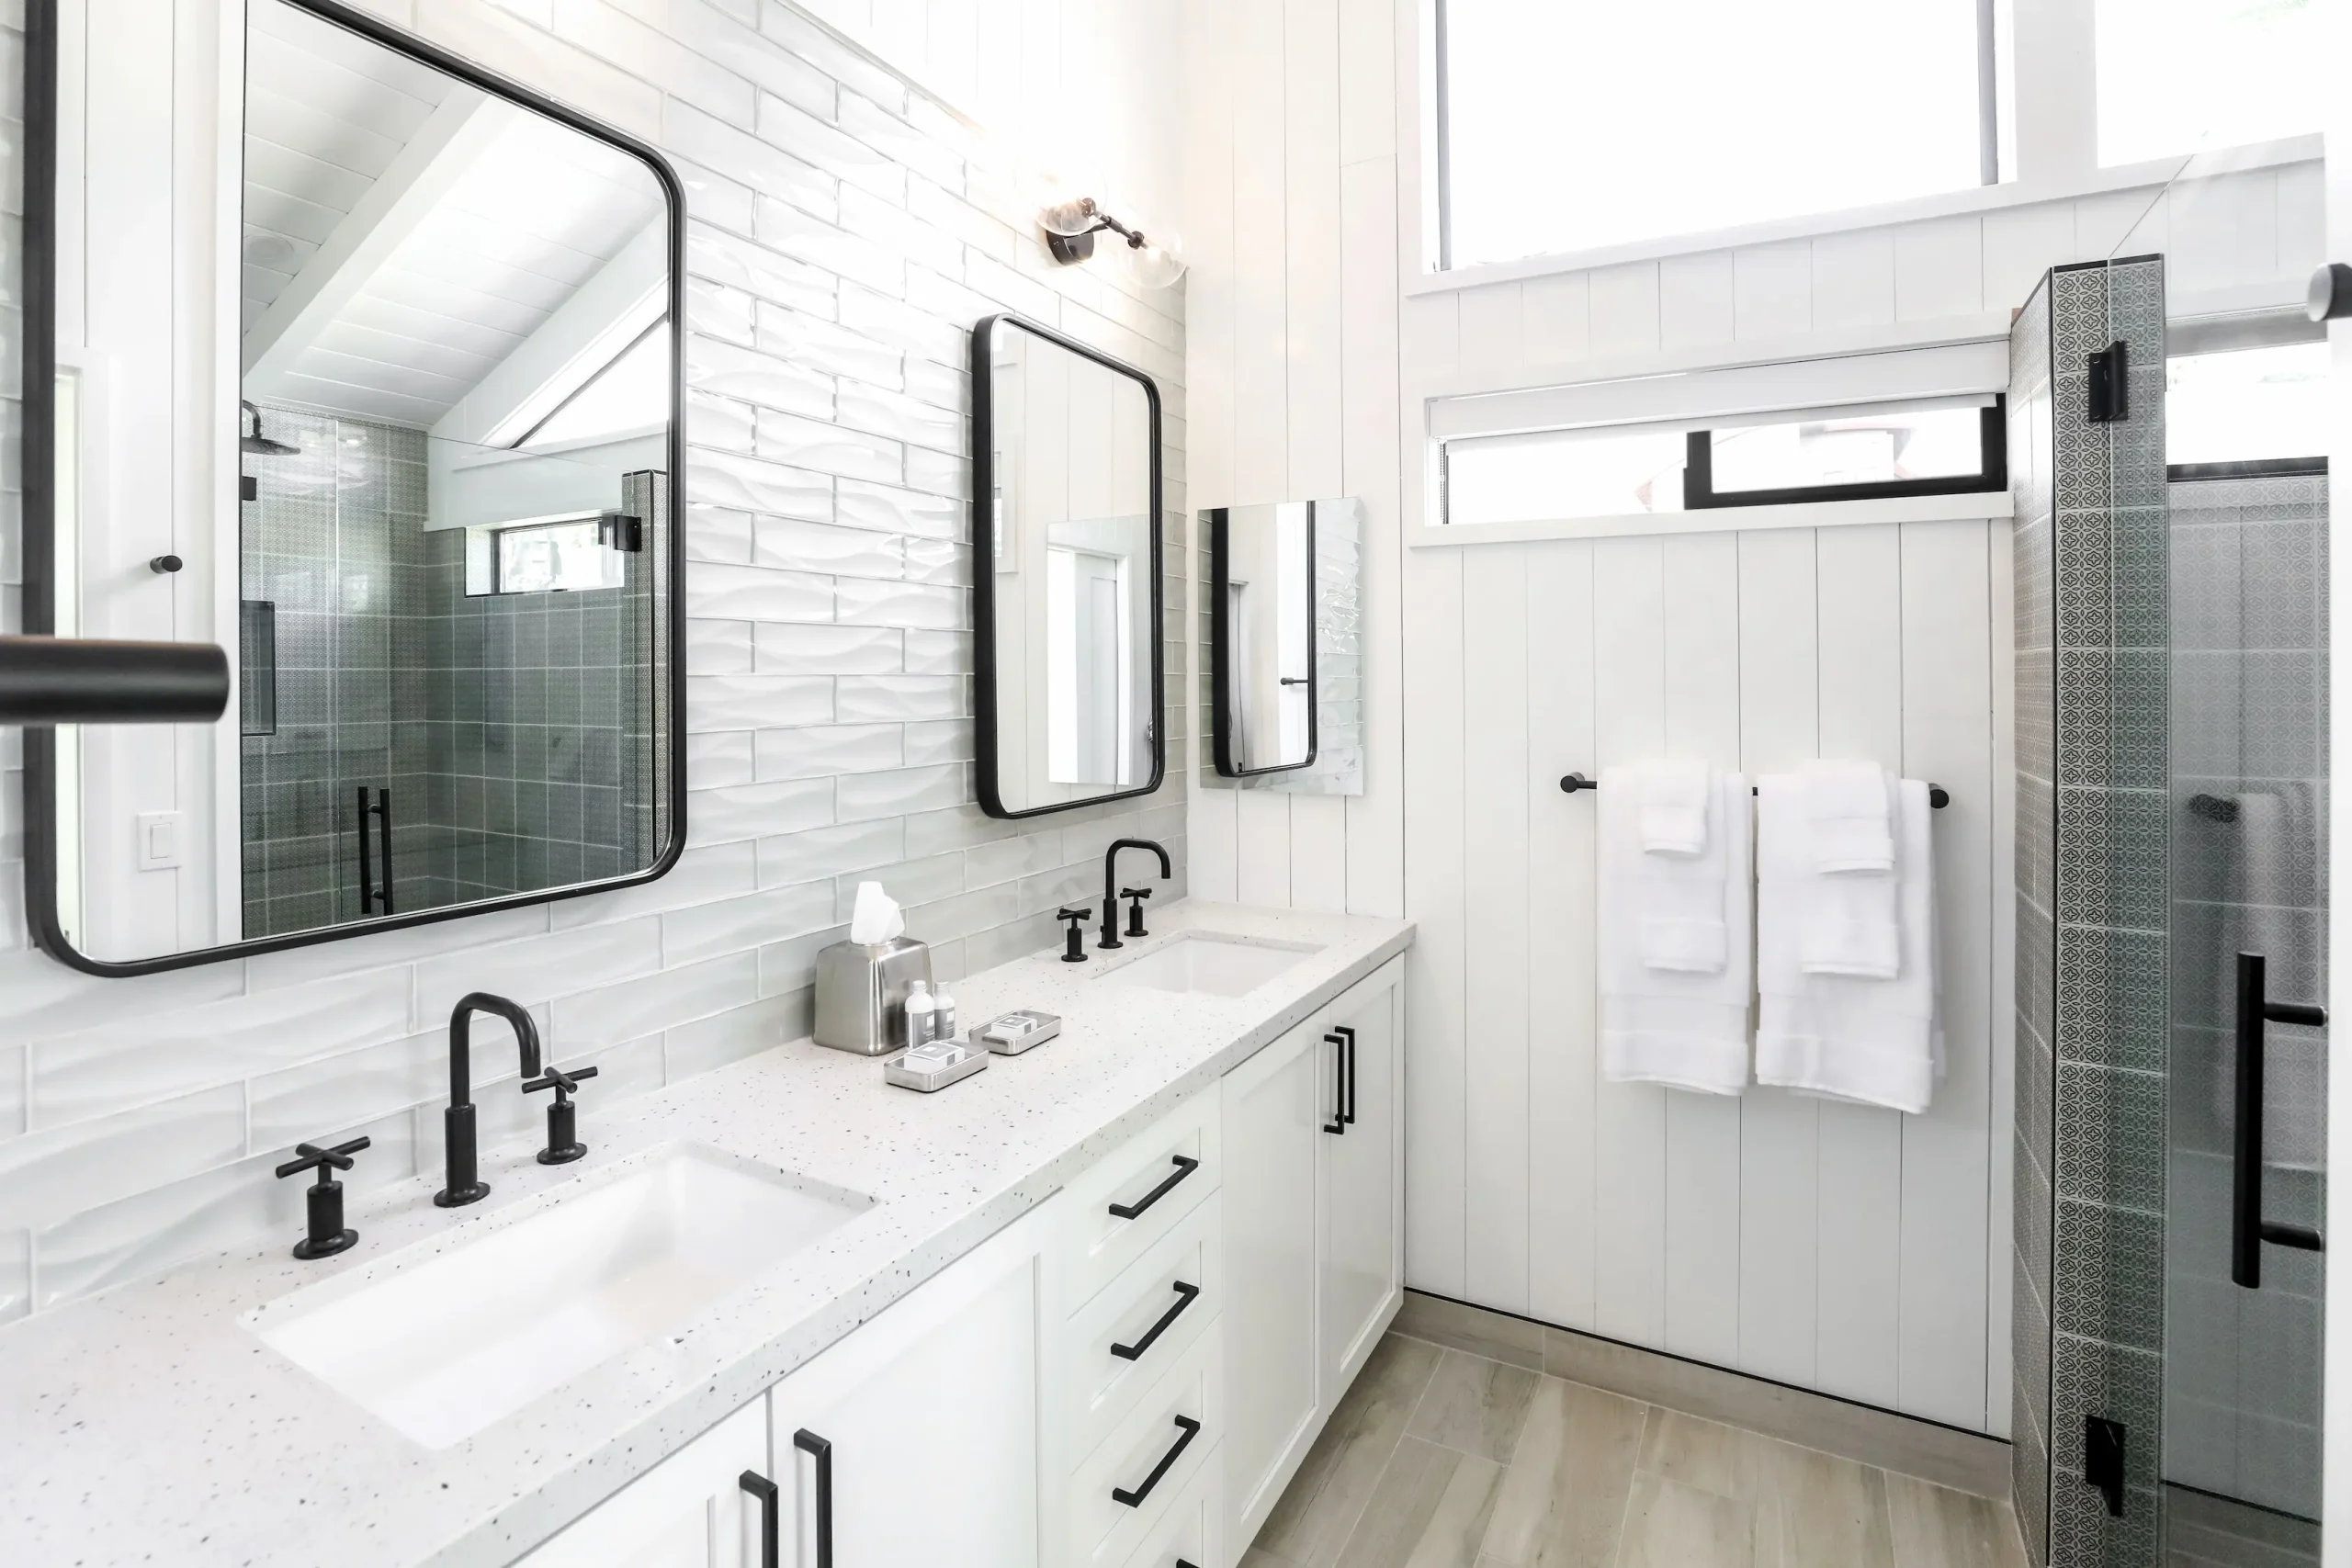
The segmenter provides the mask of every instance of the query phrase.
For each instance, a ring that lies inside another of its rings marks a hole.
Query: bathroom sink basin
[[[1249,994],[1321,949],[1313,946],[1272,943],[1191,933],[1156,952],[1102,974],[1102,983],[1174,992],[1191,992],[1232,998]]]
[[[678,1145],[589,1179],[546,1207],[450,1246],[430,1243],[265,1305],[246,1316],[246,1325],[270,1346],[418,1442],[435,1450],[457,1443],[605,1359],[653,1339],[871,1207],[871,1198],[819,1187],[695,1145]]]

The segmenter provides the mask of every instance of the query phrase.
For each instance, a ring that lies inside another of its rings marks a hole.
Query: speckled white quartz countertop
[[[1070,1177],[1405,949],[1413,929],[1406,922],[1182,901],[1152,912],[1153,937],[1077,966],[1043,953],[953,984],[967,1024],[1025,1005],[1063,1014],[1063,1037],[930,1096],[886,1086],[880,1062],[795,1043],[642,1098],[602,1107],[582,1094],[583,1161],[554,1171],[533,1163],[530,1141],[484,1153],[490,1200],[456,1214],[431,1205],[437,1174],[354,1200],[349,1219],[362,1237],[352,1252],[318,1263],[293,1260],[290,1235],[0,1329],[0,1558],[13,1568],[169,1562],[176,1568],[467,1568],[503,1563],[546,1538],[1064,1184]],[[875,1206],[660,1340],[606,1361],[453,1448],[422,1449],[263,1344],[239,1320],[264,1303],[410,1247],[435,1248],[633,1154],[686,1141],[877,1199]],[[1321,950],[1241,999],[1096,985],[1100,976],[1191,930],[1317,945]]]

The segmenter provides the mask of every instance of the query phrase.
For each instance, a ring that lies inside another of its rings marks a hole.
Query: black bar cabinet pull
[[[208,644],[0,636],[0,726],[51,726],[62,724],[210,723],[224,713],[232,692],[229,660],[223,649]]]
[[[2326,1024],[2326,1011],[2321,1007],[2269,1001],[2267,997],[2267,956],[2242,951],[2237,957],[2233,1176],[2232,1198],[2232,1279],[2239,1287],[2260,1288],[2260,1246],[2265,1242],[2311,1251],[2323,1251],[2323,1236],[2309,1227],[2262,1219],[2262,1150],[2263,1146],[2265,1025],[2273,1022],[2315,1027]]]
[[[1321,1131],[1329,1134],[1344,1136],[1351,1120],[1347,1114],[1348,1094],[1348,1076],[1345,1043],[1337,1033],[1328,1032],[1322,1037],[1324,1042],[1333,1045],[1333,1115],[1331,1120],[1322,1124]]]
[[[1345,1070],[1344,1110],[1341,1120],[1351,1127],[1356,1123],[1357,1083],[1356,1031],[1352,1026],[1335,1026],[1327,1037],[1340,1046],[1344,1055]]]
[[[779,1491],[774,1481],[747,1469],[739,1477],[739,1487],[756,1500],[761,1510],[760,1544],[760,1568],[780,1568],[779,1510]]]
[[[1201,1430],[1201,1422],[1181,1415],[1173,1418],[1174,1425],[1180,1429],[1180,1437],[1157,1463],[1140,1487],[1131,1490],[1114,1487],[1111,1493],[1114,1501],[1130,1507],[1140,1506]]]
[[[1200,1286],[1178,1280],[1173,1283],[1173,1289],[1178,1298],[1139,1339],[1132,1345],[1114,1343],[1110,1348],[1114,1357],[1133,1361],[1143,1356],[1200,1294]]]
[[[795,1449],[811,1454],[815,1460],[816,1487],[814,1512],[817,1547],[816,1568],[833,1568],[833,1529],[832,1444],[804,1427],[795,1432],[792,1441]]]
[[[1600,783],[1580,772],[1571,772],[1560,780],[1559,786],[1563,792],[1571,795],[1586,791],[1598,792]],[[1939,784],[1931,783],[1928,785],[1930,808],[1942,809],[1949,806],[1951,799],[1950,792]]]
[[[1130,1220],[1140,1216],[1198,1168],[1199,1160],[1177,1154],[1171,1157],[1175,1171],[1134,1204],[1113,1203],[1107,1207],[1112,1217]]]

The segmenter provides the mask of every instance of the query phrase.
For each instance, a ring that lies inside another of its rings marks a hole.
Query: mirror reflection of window
[[[982,326],[974,358],[987,377],[985,502],[976,509],[992,569],[979,578],[988,638],[982,673],[988,684],[983,802],[1010,815],[1049,810],[1150,787],[1159,768],[1157,634],[1156,411],[1144,380],[1023,324],[998,319]]]

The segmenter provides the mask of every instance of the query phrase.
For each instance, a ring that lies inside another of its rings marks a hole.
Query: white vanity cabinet
[[[1038,1362],[1041,1239],[1051,1233],[1051,1201],[999,1233],[523,1559],[516,1568],[762,1568],[764,1505],[741,1483],[744,1472],[773,1483],[781,1568],[894,1568],[951,1562],[974,1568],[1037,1568],[1040,1541]],[[820,1551],[820,1531],[830,1527],[831,1553]]]
[[[1225,1213],[1228,1419],[1225,1480],[1231,1541],[1250,1541],[1401,1301],[1402,961],[1394,961],[1226,1076],[1222,1087],[1226,1165]]]
[[[760,1504],[741,1486],[743,1473],[767,1474],[768,1441],[766,1403],[763,1397],[745,1405],[526,1557],[515,1568],[760,1568]]]
[[[886,1568],[951,1562],[976,1568],[1034,1568],[1039,1560],[1039,1264],[1052,1204],[1020,1220],[776,1385],[769,1393],[770,1442],[780,1495],[781,1562],[787,1568]]]
[[[772,1478],[781,1568],[1232,1568],[1385,1327],[1401,1299],[1402,960],[1388,964],[1072,1177],[1064,1189],[842,1339],[523,1561],[526,1568],[760,1568],[765,1514],[754,1489]]]

